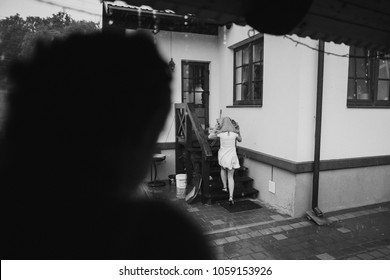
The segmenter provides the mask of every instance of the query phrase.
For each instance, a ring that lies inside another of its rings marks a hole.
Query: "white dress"
[[[234,132],[222,132],[217,135],[220,139],[220,148],[218,152],[218,157],[219,165],[224,168],[232,169],[236,169],[240,167],[240,166],[236,150],[236,139],[238,136],[238,134]]]

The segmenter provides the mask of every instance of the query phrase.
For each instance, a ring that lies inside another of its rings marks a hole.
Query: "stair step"
[[[244,176],[240,177],[234,178],[235,183],[235,187],[239,187],[244,186],[242,187],[248,186],[248,183],[252,183],[254,180],[251,178],[247,176]],[[221,188],[222,188],[222,182],[220,178],[218,178],[209,181],[210,188],[216,188],[214,187]]]
[[[220,174],[219,173],[221,169],[221,168],[219,165],[217,166],[210,167],[210,174],[216,173]],[[244,173],[248,171],[248,168],[244,166],[241,165],[240,168],[236,169],[235,174],[238,173]]]
[[[211,148],[213,156],[208,159],[210,179],[208,189],[208,194],[202,194],[202,201],[209,203],[213,203],[219,200],[227,200],[229,197],[229,193],[221,191],[223,185],[220,176],[220,167],[218,163],[218,151],[220,147],[219,138],[216,142],[212,139],[207,139],[210,145],[214,142],[214,144]],[[234,198],[250,197],[254,198],[258,196],[259,191],[253,187],[253,179],[247,176],[248,171],[249,169],[243,165],[245,156],[239,153],[238,156],[240,164],[240,168],[236,170],[234,177],[235,183]],[[186,143],[182,142],[183,148],[186,148],[191,161],[193,165],[198,164],[198,166],[202,164],[202,151],[198,141],[194,138],[191,138],[196,140],[192,140],[191,147],[186,147]]]
[[[195,161],[201,161],[202,159],[202,157],[200,153],[193,153],[191,156],[191,158]],[[211,162],[218,162],[218,156],[216,152],[210,159]],[[238,158],[241,165],[242,165],[244,158],[244,156],[240,154],[238,154]]]

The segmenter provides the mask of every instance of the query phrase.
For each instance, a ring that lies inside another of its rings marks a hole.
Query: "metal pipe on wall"
[[[323,95],[323,86],[324,64],[324,41],[319,40],[318,53],[318,62],[317,85],[317,89],[316,112],[315,135],[314,157],[313,174],[313,181],[312,204],[312,208],[317,215],[318,203],[319,186],[320,160],[321,136],[322,130],[322,109],[323,101],[322,103]]]

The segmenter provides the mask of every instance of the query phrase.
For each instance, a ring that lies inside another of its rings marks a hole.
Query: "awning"
[[[199,18],[209,20],[218,25],[224,25],[230,23],[249,24],[260,32],[277,35],[286,34],[295,34],[301,37],[309,37],[313,39],[320,39],[327,42],[341,43],[385,51],[390,51],[390,1],[386,0],[271,0],[143,0],[126,0],[121,2],[136,6],[146,5],[158,10],[171,10],[180,15],[192,14]],[[107,3],[116,1],[106,0]]]

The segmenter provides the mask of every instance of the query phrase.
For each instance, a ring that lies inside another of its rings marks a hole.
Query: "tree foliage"
[[[33,51],[38,41],[52,41],[54,38],[67,36],[72,33],[85,33],[98,30],[98,23],[87,21],[77,21],[71,18],[67,13],[60,12],[49,17],[43,18],[34,16],[30,16],[24,19],[18,14],[0,20],[0,80],[3,79],[8,64],[13,60],[19,58],[27,58]]]

